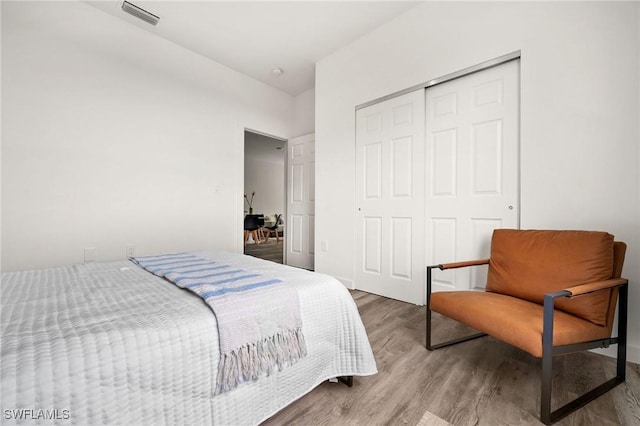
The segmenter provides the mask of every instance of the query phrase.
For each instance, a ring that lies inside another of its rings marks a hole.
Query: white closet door
[[[356,252],[355,285],[358,289],[396,299],[422,305],[424,297],[424,135],[424,89],[416,91],[357,111],[356,160],[356,217],[355,240]]]
[[[425,214],[426,218],[427,264],[433,264],[484,258],[489,256],[491,233],[496,228],[519,228],[519,59],[511,62],[426,89],[426,146],[427,162]],[[434,290],[482,289],[486,283],[486,266],[434,272]]]
[[[310,270],[314,270],[315,220],[315,136],[311,134],[288,140],[287,177],[287,220],[285,224],[285,237],[287,242],[286,255],[286,264]]]

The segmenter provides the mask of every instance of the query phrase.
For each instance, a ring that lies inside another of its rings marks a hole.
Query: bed
[[[216,394],[216,372],[220,357],[216,317],[208,306],[198,296],[146,271],[128,260],[105,263],[92,263],[2,274],[1,408],[3,424],[25,424],[57,422],[67,424],[186,424],[249,425],[260,423],[328,379],[344,376],[368,376],[377,372],[370,345],[353,299],[343,285],[331,277],[233,253],[197,252],[198,256],[247,269],[266,277],[273,277],[294,285],[298,293],[300,314],[307,351],[306,356],[276,372],[242,384],[227,392]]]

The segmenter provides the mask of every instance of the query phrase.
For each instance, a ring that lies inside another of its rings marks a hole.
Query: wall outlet
[[[84,263],[86,263],[95,262],[96,258],[96,248],[94,247],[84,248]]]
[[[136,255],[136,247],[131,245],[127,246],[126,247],[126,259],[137,256]]]
[[[326,240],[322,240],[321,243],[321,251],[323,252],[327,252],[328,250],[328,241]]]

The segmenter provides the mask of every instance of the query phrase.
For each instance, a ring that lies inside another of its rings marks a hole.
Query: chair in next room
[[[271,235],[271,233],[274,233],[276,237],[276,241],[279,242],[280,240],[279,231],[279,227],[283,222],[281,218],[283,214],[278,214],[276,217],[274,224],[270,226],[266,226],[263,228],[265,232],[265,242],[269,242],[268,241]]]

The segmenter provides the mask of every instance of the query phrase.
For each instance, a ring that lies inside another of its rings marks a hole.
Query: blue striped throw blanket
[[[260,377],[306,356],[306,346],[303,334],[298,297],[296,289],[277,278],[268,277],[189,253],[180,253],[154,256],[135,257],[130,259],[148,271],[198,295],[211,307],[217,320],[220,346],[220,360],[217,379],[216,394],[234,389],[238,384]]]

